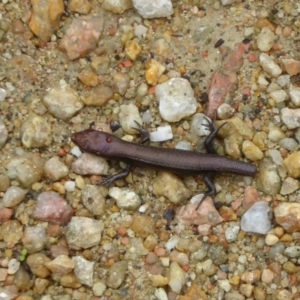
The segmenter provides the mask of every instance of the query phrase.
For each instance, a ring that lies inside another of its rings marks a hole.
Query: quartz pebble
[[[10,186],[6,191],[3,197],[2,202],[3,206],[8,208],[13,207],[20,203],[21,203],[28,191],[16,186]]]
[[[97,14],[92,16],[87,16],[76,18],[74,18],[71,24],[66,33],[62,39],[59,46],[62,50],[66,51],[67,55],[70,60],[74,60],[80,57],[84,57],[85,56],[96,48],[101,36],[103,28],[103,18]]]
[[[282,138],[284,139],[280,140],[280,146],[292,152],[294,152],[298,150],[299,146],[299,145],[294,138]]]
[[[22,226],[20,222],[16,220],[9,220],[3,224],[2,225],[0,228],[0,233],[5,243],[18,243],[21,239],[23,235],[23,230]]]
[[[18,270],[20,266],[20,262],[14,258],[15,259],[11,259],[8,264],[8,267],[7,274],[11,274],[9,275],[15,274]]]
[[[138,0],[133,0],[133,5],[134,7],[143,18],[156,18],[169,17],[173,12],[172,1],[170,0],[150,1]]]
[[[58,156],[54,156],[45,163],[44,168],[44,172],[47,177],[53,181],[56,181],[67,176],[69,172],[69,168],[60,160]]]
[[[262,53],[259,58],[260,64],[264,70],[265,71],[270,75],[273,77],[278,77],[282,72],[282,70],[280,68],[268,54],[264,53]]]
[[[92,288],[93,292],[94,295],[99,297],[103,296],[104,293],[106,289],[106,285],[102,282],[100,281],[98,281],[94,283]]]
[[[95,262],[91,262],[80,256],[74,256],[72,259],[75,264],[75,267],[74,272],[76,276],[81,283],[90,287],[93,285],[93,278],[94,266]]]
[[[224,103],[220,105],[217,110],[217,115],[219,119],[224,120],[228,119],[233,116],[235,109],[228,104],[226,103]]]
[[[155,142],[160,142],[168,140],[173,139],[173,135],[171,126],[169,125],[165,126],[161,126],[156,128],[156,131],[152,132],[150,132],[150,141]]]
[[[286,177],[288,178],[285,178],[282,184],[280,192],[281,195],[287,195],[292,193],[299,189],[299,181],[290,177]]]
[[[258,35],[257,38],[257,45],[259,49],[260,50],[266,52],[270,50],[274,44],[275,39],[275,35],[268,27],[264,27]]]
[[[283,159],[280,153],[281,152],[275,149],[270,149],[269,152],[269,154],[272,159],[276,165],[282,165],[283,163]]]
[[[69,273],[74,269],[75,265],[74,261],[66,255],[58,255],[54,260],[50,261],[45,264],[48,269],[57,276],[63,276]]]
[[[160,114],[164,120],[171,122],[176,122],[196,112],[197,104],[194,96],[194,92],[188,80],[181,78],[173,78],[163,83],[158,85],[157,84],[155,91],[155,95],[159,102],[159,110]]]
[[[108,274],[107,280],[106,282],[107,286],[112,287],[110,288],[116,289],[120,287],[125,278],[125,276],[128,266],[128,262],[124,260],[123,261],[119,261],[113,264],[110,268]]]
[[[101,7],[105,10],[110,11],[114,13],[120,14],[133,7],[132,2],[131,0],[104,0]]]
[[[276,235],[272,234],[267,234],[265,240],[265,241],[268,246],[272,246],[276,244],[277,243],[279,239]]]
[[[25,248],[27,249],[28,253],[34,253],[40,251],[44,248],[47,243],[47,236],[44,227],[40,226],[36,225],[38,226],[30,227],[26,227],[24,234],[22,238],[22,242]]]
[[[261,201],[254,203],[252,207],[245,212],[241,219],[241,227],[243,231],[250,232],[264,234],[265,234],[271,229],[270,214],[270,209],[267,203],[262,201]]]
[[[108,189],[103,186],[87,185],[83,188],[82,193],[82,202],[85,207],[94,215],[97,216],[102,216],[105,212],[106,203],[105,205],[106,197],[108,194]]]
[[[91,175],[89,174],[96,175],[104,175],[108,173],[109,167],[108,163],[104,158],[88,153],[83,153],[77,160],[72,163],[71,167],[73,171],[77,174],[84,175]]]
[[[85,249],[90,248],[94,246],[99,244],[104,226],[103,222],[100,220],[95,220],[90,218],[82,217],[72,217],[71,221],[68,224],[66,228],[66,237],[69,247],[72,249],[78,250],[82,248]]]
[[[126,92],[129,87],[130,83],[130,79],[129,75],[121,72],[118,72],[114,75],[113,80],[114,87],[116,91],[116,92],[120,94],[121,95],[125,95]]]
[[[73,117],[77,112],[83,108],[83,104],[78,95],[77,92],[64,82],[63,82],[58,86],[50,89],[44,97],[43,102],[48,109],[51,114],[57,118],[66,121]]]
[[[285,101],[287,97],[287,93],[283,90],[277,90],[272,92],[271,91],[270,95],[273,100],[278,104],[278,103],[283,102]]]
[[[276,207],[274,208],[274,212],[275,218],[277,223],[283,227],[287,232],[296,232],[300,230],[300,204],[298,203],[281,203]]]
[[[290,129],[292,129],[300,127],[300,109],[291,109],[286,107],[281,110],[281,117],[284,124]]]
[[[134,104],[130,104],[128,105],[121,105],[120,107],[119,120],[121,125],[125,132],[129,133],[130,134],[138,134],[137,130],[133,129],[133,127],[137,127],[137,123],[142,125],[142,120],[139,113],[138,109]]]
[[[123,188],[113,187],[109,189],[109,196],[116,200],[117,206],[124,209],[134,211],[138,209],[141,204],[141,200],[139,196],[132,190],[129,188]]]
[[[160,77],[164,72],[166,68],[165,67],[165,66],[158,61],[154,59],[149,59],[151,60],[146,61],[145,66],[146,71],[145,72],[145,78],[148,84],[153,86],[157,84]]]
[[[182,269],[177,262],[172,262],[170,266],[169,284],[168,282],[168,284],[173,292],[180,293],[182,288],[184,284],[186,279],[186,275],[184,271]]]
[[[289,93],[290,97],[292,101],[295,105],[295,106],[299,107],[300,105],[300,87],[290,86]]]
[[[191,132],[197,135],[198,136],[205,136],[209,135],[210,132],[208,127],[209,125],[204,114],[200,113],[197,113],[193,115],[191,123]]]
[[[225,232],[225,236],[228,243],[232,243],[233,242],[237,239],[240,228],[239,226],[231,226],[227,228]]]
[[[2,149],[5,144],[8,136],[8,132],[6,127],[4,123],[3,123],[1,119],[0,122],[0,150]]]
[[[284,255],[285,255],[291,258],[299,258],[300,256],[300,246],[289,246],[291,247],[287,247],[284,251]]]
[[[39,220],[57,224],[65,224],[70,221],[73,214],[73,210],[64,199],[58,193],[50,191],[46,191],[48,192],[43,192],[38,196],[34,210],[33,215],[34,218]]]

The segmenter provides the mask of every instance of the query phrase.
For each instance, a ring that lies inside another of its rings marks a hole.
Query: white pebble
[[[75,191],[75,185],[76,187],[75,181],[66,181],[64,185],[66,190],[69,192],[71,192]]]
[[[146,33],[147,35],[148,28],[143,25],[140,24],[136,26],[134,31],[135,35],[136,36],[140,38],[143,37],[145,37]]]
[[[130,134],[135,134],[139,133],[132,127],[137,127],[136,123],[141,124],[142,124],[142,120],[139,113],[138,108],[133,104],[130,104],[126,105],[121,105],[120,107],[119,120],[122,127],[124,131]]]
[[[277,243],[279,239],[276,235],[272,234],[267,234],[265,240],[265,241],[268,246],[272,246],[276,244]]]
[[[240,228],[239,226],[231,226],[227,228],[225,232],[225,236],[228,243],[234,242],[237,238]]]
[[[265,53],[261,53],[260,58],[259,56],[260,64],[265,71],[270,75],[273,77],[278,77],[282,72],[281,68],[277,65],[271,57]]]
[[[291,99],[294,104],[298,107],[300,106],[300,87],[297,87],[291,86],[289,90],[289,94]]]
[[[155,290],[154,294],[156,298],[156,299],[161,300],[168,300],[168,297],[164,289],[162,288],[159,288],[155,289]]]
[[[3,102],[5,99],[7,95],[6,90],[2,88],[0,88],[0,102]]]
[[[278,84],[282,87],[288,86],[290,82],[290,75],[281,75],[276,79],[278,80],[276,80]]]
[[[72,148],[70,152],[72,154],[77,157],[80,157],[82,154],[82,152],[78,146],[76,146]]]
[[[132,190],[128,188],[123,188],[113,187],[109,189],[109,196],[116,200],[117,206],[124,209],[129,210],[134,210],[138,209],[141,204],[141,200],[139,196]]]
[[[276,91],[275,91],[271,93],[270,94],[270,95],[275,102],[278,103],[282,102],[286,100],[287,94],[284,90],[278,90]]]
[[[156,18],[167,17],[171,16],[173,12],[172,1],[170,0],[149,1],[141,0],[133,0],[133,5],[140,15],[144,17],[145,18]]]
[[[150,141],[155,142],[160,142],[168,140],[173,139],[173,135],[171,126],[169,125],[165,126],[158,127],[156,131],[150,133]]]
[[[300,127],[300,109],[290,109],[286,107],[281,110],[281,117],[284,124],[290,129],[294,129]]]
[[[175,146],[176,149],[186,150],[190,151],[192,148],[192,146],[190,142],[186,141],[182,141],[178,142]]]
[[[267,27],[264,27],[258,35],[257,38],[257,45],[260,50],[265,52],[270,50],[274,44],[275,36],[273,32]]]
[[[208,122],[206,119],[204,114],[200,113],[196,113],[192,118],[191,125],[191,132],[199,136],[205,136],[209,135],[210,131],[208,127]]]
[[[269,154],[272,159],[276,165],[282,165],[283,163],[283,159],[279,151],[275,149],[270,149],[269,152]]]

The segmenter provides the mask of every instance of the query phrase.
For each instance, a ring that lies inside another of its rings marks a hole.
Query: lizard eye
[[[112,142],[112,138],[111,137],[107,137],[106,140],[107,143],[111,143]]]

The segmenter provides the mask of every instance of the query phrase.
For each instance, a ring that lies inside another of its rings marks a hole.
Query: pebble
[[[82,248],[87,249],[99,244],[104,226],[103,222],[100,220],[95,220],[90,218],[82,217],[72,217],[71,221],[67,225],[65,234],[69,247],[72,249],[78,250]]]
[[[177,262],[172,262],[170,265],[169,283],[168,284],[173,292],[178,293],[180,293],[182,288],[185,283],[186,279],[186,274],[182,269]]]
[[[204,114],[200,113],[197,113],[193,115],[191,122],[191,132],[196,135],[199,136],[205,136],[209,135],[210,132],[208,126],[209,125]]]
[[[132,229],[135,233],[137,237],[146,238],[150,235],[154,233],[155,229],[155,221],[152,217],[145,215],[138,215],[133,218],[131,226]]]
[[[298,203],[293,203],[289,202],[289,203],[284,202],[286,203],[281,203],[276,207],[274,209],[274,213],[276,222],[281,226],[288,232],[296,232],[300,230],[300,204]]]
[[[156,131],[150,132],[150,141],[155,142],[162,142],[164,141],[173,139],[173,135],[171,126],[169,125],[165,126],[161,126],[156,128]]]
[[[124,52],[125,50],[126,55],[133,61],[137,60],[138,57],[141,51],[142,50],[140,45],[134,40],[130,40],[126,42]]]
[[[102,9],[113,12],[114,13],[120,14],[133,7],[132,2],[131,0],[104,0],[101,7]]]
[[[189,259],[186,253],[182,253],[177,251],[178,250],[173,250],[170,254],[169,259],[170,257],[170,261],[174,261],[176,262],[182,267],[189,265]]]
[[[2,202],[3,206],[7,208],[9,208],[13,207],[22,202],[26,195],[28,191],[16,186],[10,186],[6,191],[3,197]]]
[[[155,289],[154,293],[155,297],[159,300],[168,300],[168,297],[166,291],[162,288],[157,288],[159,289]]]
[[[121,105],[120,107],[119,120],[121,127],[122,125],[123,130],[129,134],[136,134],[139,132],[131,127],[137,127],[137,123],[142,125],[142,120],[139,113],[138,108],[133,104],[130,104],[126,105]]]
[[[6,142],[8,136],[8,132],[6,127],[4,123],[3,123],[1,119],[0,122],[0,151],[3,148]]]
[[[107,287],[106,286],[102,281],[98,281],[94,283],[92,287],[93,293],[95,296],[99,297],[103,296],[104,293]]]
[[[26,262],[28,265],[32,273],[39,278],[46,278],[51,274],[50,270],[46,267],[46,264],[51,261],[44,253],[33,253],[35,254],[31,254],[27,257]]]
[[[277,104],[285,101],[287,97],[287,93],[283,90],[277,90],[270,93],[271,98],[277,103]]]
[[[164,246],[167,251],[171,251],[171,250],[175,249],[175,248],[180,240],[180,237],[176,235],[173,236],[166,242]]]
[[[261,270],[257,269],[255,269],[253,270],[244,272],[241,277],[241,280],[249,284],[251,284],[255,283],[259,281],[261,277]]]
[[[291,85],[289,89],[289,94],[292,101],[296,107],[299,107],[300,105],[300,87],[296,87]]]
[[[276,166],[271,159],[267,158],[264,158],[261,162],[259,166],[259,170],[257,178],[258,182],[257,186],[258,186],[259,190],[263,191],[265,194],[274,195],[278,194],[280,190],[281,184],[281,179],[278,173],[277,167]]]
[[[65,182],[64,185],[65,188],[67,192],[73,192],[75,191],[76,183],[73,181],[69,180]]]
[[[75,12],[81,14],[88,14],[92,8],[91,2],[90,4],[88,0],[70,0],[69,5],[69,9],[73,12]]]
[[[113,84],[115,91],[119,94],[123,96],[126,92],[130,86],[130,78],[128,74],[120,72],[117,72],[113,77]]]
[[[108,272],[108,276],[106,281],[106,285],[114,289],[116,289],[120,287],[123,282],[125,278],[126,273],[128,266],[128,262],[124,260],[115,263],[111,266]]]
[[[78,280],[74,273],[70,273],[61,277],[60,278],[60,283],[63,287],[77,289],[82,286],[81,285],[81,284]],[[87,297],[83,298],[86,299],[86,298]],[[51,300],[50,298],[49,300]]]
[[[227,228],[225,232],[225,236],[228,243],[232,243],[233,242],[237,239],[239,231],[240,231],[240,227],[238,226],[231,226]]]
[[[67,55],[70,60],[74,60],[81,57],[84,57],[96,48],[101,36],[103,28],[103,18],[99,15],[95,15],[91,16],[86,16],[74,18],[71,24],[66,33],[61,40],[59,47],[66,52]]]
[[[300,246],[289,246],[291,247],[287,247],[284,251],[284,255],[288,256],[290,258],[299,258],[300,256]]]
[[[261,160],[264,156],[262,151],[252,142],[248,140],[247,140],[243,142],[242,147],[242,151],[246,158],[247,158],[252,161],[254,161]]]
[[[66,255],[59,255],[54,259],[44,264],[55,276],[63,276],[72,272],[75,267],[75,264],[73,260]]]
[[[190,142],[186,141],[180,141],[175,145],[175,149],[178,149],[190,151],[192,150],[192,144]]]
[[[268,27],[264,27],[258,35],[257,38],[257,45],[260,51],[266,52],[270,50],[273,47],[275,39],[275,35],[272,30],[271,31]]]
[[[188,80],[181,78],[173,78],[163,83],[158,85],[157,84],[155,91],[155,95],[159,102],[159,110],[161,117],[165,120],[169,122],[176,122],[195,113],[197,106],[197,102],[194,96],[194,92]]]
[[[20,265],[20,262],[16,259],[14,258],[10,260],[8,264],[8,267],[7,274],[11,275],[16,273],[19,269]]]
[[[19,221],[15,220],[9,220],[3,224],[2,225],[0,229],[0,232],[2,237],[5,242],[10,243],[15,243],[19,242],[23,235],[23,231],[22,226]]]
[[[217,267],[216,267],[211,259],[206,259],[201,265],[201,266],[198,264],[197,263],[198,267],[198,272],[200,271],[200,267],[201,268],[204,274],[208,276],[210,276],[214,275],[217,271]]]
[[[121,209],[130,210],[128,211],[133,211],[137,210],[140,206],[141,204],[141,200],[139,196],[132,189],[128,188],[123,188],[113,187],[109,189],[109,196],[113,198],[116,202],[117,206]]]
[[[42,177],[43,173],[44,159],[38,155],[29,153],[19,157],[19,156],[10,159],[7,165],[7,174],[10,179],[19,181],[24,187],[29,188],[35,183],[39,181]]]
[[[300,127],[300,108],[298,109],[291,109],[286,107],[281,110],[281,118],[283,123],[290,129],[294,129]]]
[[[294,138],[283,138],[279,143],[281,147],[282,147],[292,152],[297,151],[299,147],[299,145]]]
[[[254,289],[254,286],[250,284],[241,284],[239,291],[242,293],[240,294],[242,294],[248,298],[251,297],[252,294]]]
[[[217,114],[218,118],[222,120],[226,120],[232,117],[235,111],[235,109],[228,104],[226,103],[224,103],[220,105],[217,110]]]
[[[47,2],[45,3],[41,0],[37,0],[32,2],[32,9],[33,13],[29,23],[29,27],[34,33],[36,35],[42,40],[46,42],[49,41],[54,31],[58,29],[60,25],[60,19],[64,11],[64,5],[63,0],[53,0],[53,2]]]
[[[270,210],[269,206],[266,202],[260,201],[253,204],[252,207],[245,212],[241,219],[241,226],[242,230],[246,232],[250,232],[262,234],[266,234],[271,228],[270,215]]]
[[[265,239],[265,243],[269,246],[272,246],[276,244],[279,240],[279,239],[276,235],[272,234],[267,234]]]
[[[227,279],[223,280],[218,280],[218,286],[223,290],[228,293],[231,289],[231,285]]]
[[[279,67],[269,55],[265,53],[261,53],[259,57],[260,64],[264,70],[265,71],[271,76],[274,77],[278,77],[282,72],[281,68]]]
[[[113,92],[111,88],[105,85],[100,84],[102,85],[98,86],[85,94],[82,98],[83,103],[88,106],[98,107],[102,107],[106,105],[108,101],[112,99],[113,97]]]
[[[104,175],[108,174],[109,166],[107,161],[103,158],[93,154],[87,153],[83,153],[77,160],[72,163],[71,167],[72,171],[76,173],[76,174],[85,175]]]
[[[297,151],[292,153],[286,158],[285,158],[283,162],[289,174],[292,178],[296,178],[300,177],[300,151]]]
[[[163,196],[169,199],[172,203],[176,204],[181,203],[185,201],[191,197],[192,193],[189,189],[187,189],[182,180],[177,176],[171,173],[163,171],[158,171],[154,180],[153,186],[154,192],[155,194],[159,196]]]
[[[73,210],[65,200],[65,199],[61,197],[58,193],[50,191],[46,191],[48,192],[43,192],[38,196],[34,210],[33,214],[33,218],[44,222],[48,222],[62,225],[68,223],[71,219],[74,212]]]
[[[261,278],[262,282],[267,283],[271,283],[273,281],[274,277],[274,273],[269,269],[263,269],[262,271]]]
[[[293,59],[283,59],[285,58],[281,59],[281,60],[287,73],[291,76],[292,76],[296,75],[300,73],[300,61]]]
[[[165,286],[168,284],[169,280],[168,278],[163,276],[160,274],[156,275],[151,275],[150,278],[152,286],[156,287]]]
[[[14,212],[13,209],[4,208],[0,208],[0,225],[4,223],[9,220],[12,216]]]
[[[3,102],[7,96],[7,93],[5,89],[1,88],[0,89],[0,102]],[[3,124],[1,120],[0,121],[0,125],[2,123]]]
[[[134,237],[129,239],[131,240],[130,241],[128,247],[129,251],[127,251],[124,257],[125,260],[138,260],[147,255],[149,252],[144,246],[142,238],[138,238]]]
[[[77,92],[64,82],[63,82],[58,86],[50,89],[44,97],[43,100],[44,105],[48,108],[49,112],[55,117],[62,120],[66,121],[73,117],[75,114],[83,108],[83,104],[78,95]]]
[[[153,86],[156,85],[159,80],[161,76],[165,71],[165,66],[161,64],[161,63],[154,59],[149,59],[151,60],[146,61],[145,66],[145,78],[148,84]]]
[[[297,190],[298,190],[300,186],[299,185],[299,181],[296,179],[290,178],[292,177],[288,177],[284,179],[280,190],[280,194],[283,195],[287,195],[291,194]]]
[[[283,165],[283,159],[279,150],[274,149],[270,149],[269,152],[269,154],[275,164],[280,166]]]
[[[159,18],[168,17],[172,15],[173,13],[172,1],[170,0],[162,0],[158,1],[146,2],[142,0],[133,0],[133,5],[134,7],[143,18]]]
[[[44,166],[44,172],[46,176],[47,177],[51,180],[53,181],[57,181],[65,177],[69,174],[69,168],[60,160],[58,156],[54,156],[47,161],[46,162]]]
[[[100,216],[104,215],[106,206],[106,198],[108,194],[108,190],[105,186],[87,185],[83,188],[82,193],[82,202],[85,207],[93,214],[91,215]]]
[[[97,74],[96,74],[91,70],[87,70],[89,69],[81,71],[78,75],[78,78],[83,84],[87,86],[91,86],[94,87],[98,85],[98,78]]]
[[[75,264],[75,267],[74,272],[76,276],[81,283],[90,287],[94,286],[93,285],[93,278],[94,266],[95,262],[91,262],[87,260],[81,256],[75,256],[71,258]]]
[[[38,226],[30,227],[26,227],[22,239],[23,246],[27,249],[28,253],[33,253],[43,250],[46,245],[48,241],[45,229],[41,226],[37,225]]]
[[[31,114],[27,120],[22,124],[21,131],[21,135],[22,143],[26,148],[30,148],[45,147],[50,145],[52,141],[52,135],[51,128],[45,119],[40,116],[32,114]]]
[[[286,136],[285,135],[285,134],[279,127],[275,126],[271,126],[270,130],[269,131],[268,138],[273,142],[277,143]]]
[[[282,87],[288,87],[290,84],[290,75],[281,75],[278,77],[277,78],[276,82]]]

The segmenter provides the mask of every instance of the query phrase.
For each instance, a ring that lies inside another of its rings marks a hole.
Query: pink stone
[[[242,203],[244,209],[248,210],[253,204],[259,200],[258,197],[258,193],[256,189],[250,186],[247,186],[245,189],[244,196],[243,205]]]
[[[49,192],[44,192],[39,195],[37,201],[34,211],[33,216],[34,218],[39,220],[48,222],[62,225],[68,223],[73,215],[74,211],[62,197],[56,192],[48,191]]]
[[[291,76],[292,76],[296,75],[300,73],[300,61],[299,61],[292,59],[282,59],[282,62],[287,73]]]
[[[199,234],[203,236],[206,236],[210,234],[211,232],[211,225],[205,224],[201,225],[199,225],[197,229]]]
[[[274,277],[274,273],[269,269],[263,269],[261,278],[262,282],[267,283],[271,283],[273,281]]]
[[[276,222],[280,225],[288,232],[296,232],[300,230],[300,204],[298,203],[282,203],[275,207],[274,209],[274,213]]]

